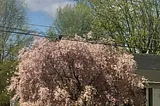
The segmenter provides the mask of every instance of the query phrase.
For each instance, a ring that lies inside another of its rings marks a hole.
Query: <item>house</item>
[[[137,63],[137,69],[136,73],[141,76],[143,76],[148,79],[149,83],[149,84],[146,88],[146,95],[147,101],[146,106],[160,106],[160,56],[154,55],[145,55],[147,54],[143,55],[136,54],[135,53],[134,58]]]

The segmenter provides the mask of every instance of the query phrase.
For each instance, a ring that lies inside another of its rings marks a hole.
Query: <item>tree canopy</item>
[[[57,11],[56,15],[56,19],[53,22],[53,26],[52,30],[54,34],[58,35],[62,34],[60,35],[74,36],[76,34],[83,36],[82,35],[89,32],[90,30],[91,32],[91,24],[93,20],[91,9],[88,5],[86,1],[83,0],[83,1],[78,2],[78,4],[73,6],[74,5],[66,5],[66,6],[62,8],[60,7]]]
[[[121,45],[126,47],[129,52],[134,53],[140,53],[159,54],[160,40],[160,29],[159,31],[160,25],[160,4],[159,0],[141,0],[143,1],[137,0],[102,0],[103,1],[95,0],[78,0],[78,4],[74,6],[68,5],[63,8],[60,8],[57,10],[56,19],[53,24],[54,29],[50,30],[50,31],[55,34],[62,35],[73,36],[76,34],[80,35],[87,34],[83,32],[87,32],[92,31],[92,35],[97,39],[100,37],[112,38],[117,43],[121,44]]]
[[[94,11],[95,20],[94,23],[94,28],[98,30],[101,30],[105,32],[105,35],[112,37],[117,43],[120,43],[127,47],[130,52],[135,53],[144,53],[157,54],[159,53],[160,41],[160,32],[159,27],[160,29],[160,4],[159,0],[99,0],[89,0]]]
[[[9,85],[11,76],[12,76],[16,69],[15,70],[17,63],[17,59],[18,51],[23,47],[28,44],[29,40],[31,40],[30,37],[13,33],[11,32],[18,31],[18,29],[24,29],[24,23],[26,23],[27,19],[26,20],[26,15],[23,2],[22,2],[15,0],[0,0],[0,105],[3,106],[7,105],[9,102],[9,92],[7,92],[6,87]]]
[[[54,105],[59,106],[97,106],[112,106],[115,104],[124,104],[125,100],[130,100],[135,106],[139,106],[145,104],[145,95],[142,89],[144,88],[145,80],[141,77],[135,74],[136,65],[132,55],[120,48],[116,48],[100,44],[93,44],[85,42],[74,41],[66,40],[62,40],[58,42],[52,42],[46,39],[41,39],[36,41],[34,45],[29,50],[22,49],[20,53],[19,58],[18,72],[15,77],[12,78],[10,89],[15,94],[13,98],[14,99],[18,97],[21,106],[43,106],[47,105],[50,106]]]

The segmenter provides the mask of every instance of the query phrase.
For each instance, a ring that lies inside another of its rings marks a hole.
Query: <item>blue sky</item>
[[[42,25],[49,26],[51,25],[54,18],[48,15],[47,13],[39,11],[35,12],[30,10],[28,10],[28,17],[29,23],[34,24]],[[47,27],[33,26],[29,25],[31,26],[28,26],[36,30],[40,30],[44,32],[46,31]]]
[[[36,24],[38,24],[48,26],[52,25],[52,23],[54,19],[56,12],[57,8],[59,7],[63,7],[67,4],[71,4],[74,5],[75,3],[75,1],[73,0],[26,0],[26,2],[28,6],[27,12],[28,14],[29,23]],[[47,28],[43,27],[35,26],[37,27],[29,26],[34,29],[43,31],[44,32],[47,30],[45,29]]]

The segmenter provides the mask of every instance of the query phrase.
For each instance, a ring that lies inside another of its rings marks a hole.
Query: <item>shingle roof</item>
[[[137,69],[136,73],[139,75],[146,77],[149,81],[155,81],[160,82],[160,56],[154,55],[142,55],[134,54],[134,58],[137,63]]]
[[[156,55],[142,55],[134,54],[134,59],[136,60],[137,64],[138,68],[137,66],[138,69],[149,70],[159,70],[160,72],[160,56]]]

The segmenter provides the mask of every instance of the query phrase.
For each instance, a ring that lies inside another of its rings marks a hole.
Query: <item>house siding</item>
[[[160,106],[160,89],[153,89],[153,106]]]
[[[138,54],[134,54],[134,58],[137,64],[137,68],[136,72],[138,75],[143,76],[148,79],[149,83],[146,89],[146,100],[147,98],[146,106],[149,106],[149,104],[152,106],[160,106],[160,55],[148,55],[144,54],[140,55]],[[152,92],[151,94],[151,90],[149,94],[149,89],[147,88],[152,88]],[[151,103],[148,102],[153,102]],[[151,96],[152,94],[152,98]]]

